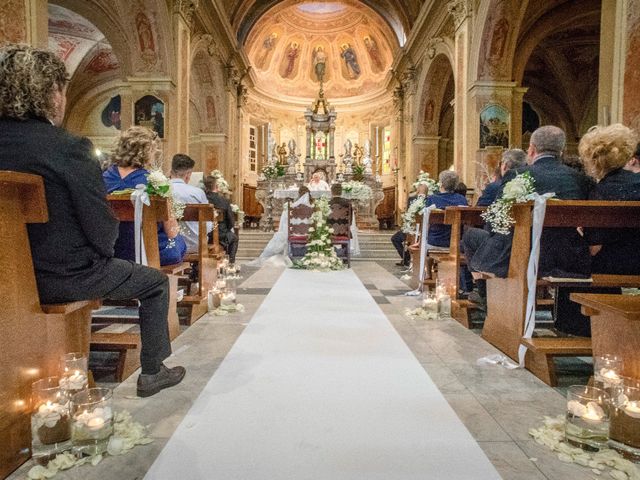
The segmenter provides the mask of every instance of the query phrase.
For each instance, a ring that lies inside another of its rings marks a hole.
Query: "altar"
[[[306,128],[306,154],[303,162],[300,161],[301,154],[296,153],[297,146],[295,140],[289,139],[288,150],[283,146],[278,149],[269,131],[269,161],[257,185],[256,198],[265,210],[260,221],[260,228],[265,231],[273,231],[275,224],[279,219],[285,203],[298,197],[298,188],[303,185],[308,185],[314,174],[320,175],[329,185],[338,183],[344,186],[357,182],[367,186],[370,190],[369,198],[352,198],[358,228],[366,229],[379,229],[379,223],[375,213],[377,207],[384,198],[381,181],[372,173],[371,143],[368,139],[363,147],[354,147],[349,139],[345,142],[340,164],[336,163],[335,148],[335,124],[337,113],[324,96],[323,88],[321,83],[318,98],[304,113]],[[329,191],[311,191],[312,199],[330,195]],[[349,192],[345,191],[343,198],[350,198]]]

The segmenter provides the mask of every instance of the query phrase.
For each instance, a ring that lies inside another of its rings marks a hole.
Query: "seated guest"
[[[520,149],[510,149],[503,152],[500,164],[497,168],[494,176],[494,180],[486,186],[476,203],[477,207],[485,207],[491,205],[496,199],[498,194],[501,190],[503,182],[503,177],[507,172],[524,168],[527,164],[527,157],[525,152]]]
[[[456,172],[448,170],[440,172],[439,179],[440,191],[427,197],[426,206],[434,205],[437,209],[444,209],[451,206],[468,206],[466,197],[455,191],[459,184],[459,178]],[[427,249],[434,248],[448,248],[450,244],[451,226],[447,225],[436,224],[429,226]]]
[[[21,45],[8,45],[0,49],[0,169],[40,175],[44,181],[49,219],[47,223],[29,225],[28,231],[40,302],[50,304],[97,299],[125,300],[136,299],[140,300],[139,319],[142,345],[140,354],[141,370],[137,385],[137,395],[146,397],[179,383],[186,373],[183,367],[168,368],[162,363],[171,353],[167,320],[169,299],[169,284],[167,276],[160,271],[114,257],[114,246],[118,233],[118,224],[107,202],[99,164],[94,157],[92,145],[88,140],[70,134],[60,127],[64,117],[68,76],[64,63],[52,52]]]
[[[591,193],[590,200],[601,200],[640,201],[640,174],[634,172],[634,167],[638,162],[636,155],[640,156],[637,148],[637,136],[632,130],[620,124],[616,124],[605,127],[594,127],[580,140],[579,151],[584,161],[587,172],[598,182]],[[592,272],[597,273],[636,275],[640,275],[640,231],[633,229],[586,229],[585,235],[591,247],[592,259]]]
[[[624,168],[628,171],[635,173],[640,173],[640,144],[639,142],[633,156],[626,164]]]
[[[468,191],[468,187],[467,186],[464,182],[460,181],[457,185],[454,191],[454,192],[466,197]]]
[[[560,128],[553,126],[544,126],[537,129],[532,135],[528,153],[530,166],[522,170],[529,171],[535,182],[535,191],[540,194],[553,192],[558,199],[581,200],[588,198],[590,182],[587,177],[561,163],[560,158],[566,142],[565,134]],[[590,271],[590,262],[587,245],[574,229],[544,229],[542,236],[538,275],[563,277],[588,275]],[[476,228],[466,230],[463,236],[463,247],[471,272],[484,272],[500,277],[507,277],[511,251],[512,233],[508,235],[499,234]],[[509,170],[503,180],[503,186],[520,172]],[[479,289],[480,296],[486,299],[486,291]]]
[[[188,184],[196,162],[188,156],[183,154],[175,154],[172,160],[171,175],[171,185],[173,196],[177,201],[186,204],[209,204],[207,197],[202,189]],[[186,243],[188,253],[198,253],[198,247],[199,224],[195,221],[180,222],[181,227],[181,231]],[[213,228],[212,223],[207,223],[207,231],[211,232]]]
[[[405,247],[406,235],[401,229],[391,237],[391,241],[401,258],[400,262],[395,265],[408,267],[410,263],[410,252]],[[410,196],[407,201],[407,209],[415,201],[422,199],[422,201],[426,200],[426,196],[428,193],[428,185],[425,183],[418,183],[415,194]]]
[[[342,197],[343,193],[342,185],[340,183],[336,183],[331,185],[331,203],[339,203],[345,205],[350,205],[351,203],[349,200]]]
[[[219,240],[229,258],[229,263],[234,264],[238,245],[238,238],[234,231],[235,225],[235,215],[232,210],[231,203],[223,196],[219,193],[219,189],[215,177],[207,176],[204,181],[206,196],[209,202],[217,208],[224,211],[224,219],[218,222],[219,236]]]
[[[148,168],[155,164],[161,154],[156,133],[144,127],[134,126],[122,133],[112,157],[113,165],[102,174],[108,193],[128,189],[135,189],[137,185],[147,185]],[[171,219],[158,226],[158,241],[160,253],[160,264],[164,266],[181,262],[186,252],[186,243],[180,232],[177,220]],[[120,227],[120,234],[115,246],[115,257],[127,260],[135,260],[135,250],[134,227],[132,222],[121,222]]]

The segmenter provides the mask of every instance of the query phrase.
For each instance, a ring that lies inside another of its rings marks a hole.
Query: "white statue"
[[[352,166],[353,162],[352,151],[353,146],[351,141],[348,138],[344,144],[345,153],[343,158],[344,170],[344,174],[353,174]]]
[[[365,168],[364,173],[369,175],[373,174],[372,166],[371,149],[371,140],[367,139],[364,144],[364,153],[363,157],[362,162]]]
[[[288,143],[289,153],[287,159],[288,168],[287,173],[290,174],[296,174],[296,166],[298,159],[296,152],[296,143],[294,139],[290,139]]]

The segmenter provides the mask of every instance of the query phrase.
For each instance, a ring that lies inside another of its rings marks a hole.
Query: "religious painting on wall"
[[[363,38],[363,40],[366,48],[371,62],[372,69],[374,73],[380,73],[384,71],[384,63],[381,52],[375,39],[373,36],[368,35]]]
[[[257,56],[256,67],[262,70],[267,70],[278,39],[278,32],[271,32],[263,41],[262,46]]]
[[[286,79],[295,77],[296,73],[297,73],[298,59],[300,51],[300,47],[298,42],[292,41],[287,48],[283,59],[281,64],[280,71],[281,76]]]
[[[327,61],[325,46],[321,45],[317,45],[317,46],[313,48],[312,57],[312,63],[313,67],[312,78],[314,81],[321,82],[326,82],[330,78],[328,74],[327,64],[326,59]]]
[[[360,76],[361,72],[361,68],[358,62],[357,54],[354,48],[349,43],[345,43],[341,45],[341,57],[344,61],[343,68],[343,76],[347,79],[356,79]]]
[[[314,136],[314,153],[313,160],[327,160],[327,140],[326,136],[324,132],[316,132]]]
[[[102,47],[97,50],[95,54],[85,67],[85,71],[89,73],[98,74],[104,73],[108,71],[119,69],[119,64],[118,60],[110,47]]]
[[[500,146],[504,148],[509,148],[509,112],[501,106],[497,105],[489,105],[482,110],[480,114],[480,148],[484,148],[488,146]]]
[[[103,110],[101,116],[101,121],[105,127],[114,127],[118,130],[122,129],[121,128],[121,97],[122,96],[118,95],[111,98],[109,102]]]
[[[135,118],[134,125],[144,126],[156,132],[160,138],[164,138],[164,102],[153,95],[146,95],[138,100],[135,104],[134,110]]]

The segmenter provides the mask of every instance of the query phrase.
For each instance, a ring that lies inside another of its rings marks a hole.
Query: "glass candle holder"
[[[236,292],[235,288],[228,287],[221,292],[220,298],[220,302],[221,306],[227,306],[231,305],[236,304]]]
[[[49,377],[37,381],[32,384],[31,407],[32,407],[31,422],[32,444],[32,457],[36,463],[45,464],[58,454],[71,448],[71,425],[68,399],[60,387],[58,377]]]
[[[618,388],[612,402],[610,425],[610,436],[609,445],[614,449],[621,453],[624,457],[635,462],[640,462],[640,388],[636,388],[628,386],[623,386]]]
[[[434,317],[437,317],[438,313],[438,301],[435,293],[430,291],[424,291],[422,299],[422,307],[425,313]]]
[[[594,387],[577,385],[568,387],[567,398],[567,408],[565,434],[566,440],[573,445],[589,451],[597,451],[607,446],[609,435],[609,408],[610,396],[603,390]]]
[[[61,368],[62,374],[60,380],[60,387],[69,399],[75,394],[88,388],[88,361],[86,356],[81,353],[69,353],[62,356],[61,361]]]
[[[622,384],[621,374],[623,366],[622,358],[613,355],[595,356],[594,359],[594,386],[606,390],[616,387]]]
[[[107,388],[92,388],[79,392],[73,396],[71,402],[72,428],[72,440],[74,451],[79,454],[92,456],[106,452],[109,439],[113,433],[112,390]]]

